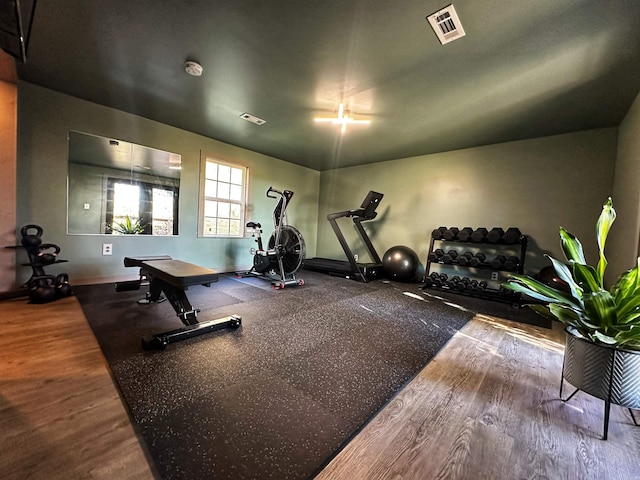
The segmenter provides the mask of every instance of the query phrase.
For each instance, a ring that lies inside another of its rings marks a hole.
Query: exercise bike
[[[255,276],[270,280],[274,289],[284,288],[289,285],[304,285],[304,279],[296,279],[297,272],[302,268],[306,254],[306,247],[303,237],[297,229],[287,224],[286,219],[286,209],[294,193],[289,190],[280,191],[270,186],[266,193],[267,198],[279,199],[273,213],[274,230],[268,241],[267,249],[264,248],[262,237],[262,227],[260,223],[248,222],[246,226],[258,244],[258,248],[251,248],[250,252],[253,256],[253,265],[250,271],[238,274],[243,277]]]

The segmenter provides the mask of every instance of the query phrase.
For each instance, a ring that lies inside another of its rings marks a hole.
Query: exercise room
[[[633,0],[467,0],[247,1],[6,0],[0,3],[0,332],[0,478],[5,479],[233,480],[506,479],[521,478],[631,480],[640,469],[640,3]]]

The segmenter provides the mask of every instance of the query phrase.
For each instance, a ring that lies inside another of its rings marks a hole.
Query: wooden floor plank
[[[601,440],[602,401],[580,393],[567,404],[558,398],[564,335],[560,326],[550,330],[477,315],[403,391],[340,452],[315,479],[322,480],[351,478],[456,479],[482,478],[500,479],[523,478],[584,479],[594,478],[615,480],[636,478],[640,470],[639,429],[624,419],[625,409],[612,407],[612,427],[616,431],[616,439]]]
[[[70,297],[45,305],[29,305],[24,298],[0,302],[0,316],[3,320],[0,350],[2,357],[0,369],[0,479],[150,479],[154,477],[146,456],[130,421],[100,349],[75,298]]]

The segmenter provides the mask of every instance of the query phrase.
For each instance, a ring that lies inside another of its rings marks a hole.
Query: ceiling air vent
[[[459,38],[465,36],[465,32],[458,17],[453,5],[450,5],[426,17],[441,43],[443,45]]]
[[[248,113],[243,113],[240,115],[240,119],[241,118],[255,124],[260,126],[266,123],[266,120],[264,120]]]

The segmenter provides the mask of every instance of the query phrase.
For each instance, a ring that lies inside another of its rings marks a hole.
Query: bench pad
[[[214,270],[179,260],[168,259],[162,260],[151,260],[142,262],[142,267],[152,275],[172,286],[183,289],[191,285],[203,284],[207,284],[218,281],[218,273]]]

